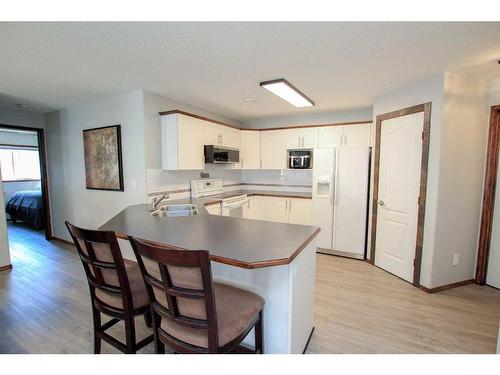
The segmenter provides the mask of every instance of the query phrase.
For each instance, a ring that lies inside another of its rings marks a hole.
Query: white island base
[[[253,269],[245,269],[216,262],[212,262],[212,271],[214,280],[223,282],[237,286],[253,292],[265,299],[263,326],[264,346],[264,353],[298,354],[304,352],[313,329],[316,256],[316,245],[313,239],[300,253],[290,264],[284,265]],[[252,330],[242,344],[252,347],[254,346],[254,333]]]

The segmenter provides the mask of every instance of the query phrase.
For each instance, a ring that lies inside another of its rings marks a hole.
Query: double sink
[[[161,217],[178,217],[193,216],[198,214],[198,210],[196,205],[192,204],[169,204],[161,206],[150,213],[152,216]]]

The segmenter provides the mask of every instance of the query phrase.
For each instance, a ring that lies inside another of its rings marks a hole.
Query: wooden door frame
[[[486,161],[481,218],[475,280],[476,284],[483,285],[486,283],[486,278],[491,239],[493,222],[497,176],[500,139],[500,105],[491,106],[490,115],[489,130]]]
[[[376,130],[374,160],[374,179],[372,205],[372,222],[370,252],[370,263],[375,264],[376,242],[377,218],[378,202],[380,150],[381,126],[383,121],[421,112],[425,113],[424,114],[423,135],[421,165],[418,217],[414,264],[413,285],[419,287],[420,281],[423,241],[426,201],[427,177],[429,154],[430,132],[431,108],[431,102],[426,103],[379,115],[376,119]]]
[[[45,238],[49,240],[53,239],[52,232],[51,218],[50,207],[49,194],[48,173],[45,143],[45,132],[43,128],[39,128],[4,124],[0,124],[0,128],[4,128],[8,129],[17,130],[32,131],[37,133],[38,148],[40,165],[41,188],[45,214]]]

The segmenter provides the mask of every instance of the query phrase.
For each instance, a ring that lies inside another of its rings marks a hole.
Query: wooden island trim
[[[317,235],[321,229],[317,228],[291,255],[287,258],[276,259],[259,261],[260,262],[247,262],[225,257],[219,256],[214,255],[209,252],[209,256],[212,261],[237,267],[247,269],[254,269],[270,267],[290,264],[300,253]],[[124,233],[114,232],[117,238],[128,241],[128,235]],[[152,243],[156,243],[160,245],[168,245],[170,244],[160,243],[156,241],[151,241],[147,239],[143,239]]]

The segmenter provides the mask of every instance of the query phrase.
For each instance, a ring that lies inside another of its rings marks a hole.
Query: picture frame
[[[124,191],[123,170],[121,136],[121,125],[107,126],[83,130],[84,162],[85,169],[86,189],[93,190],[118,191]]]

